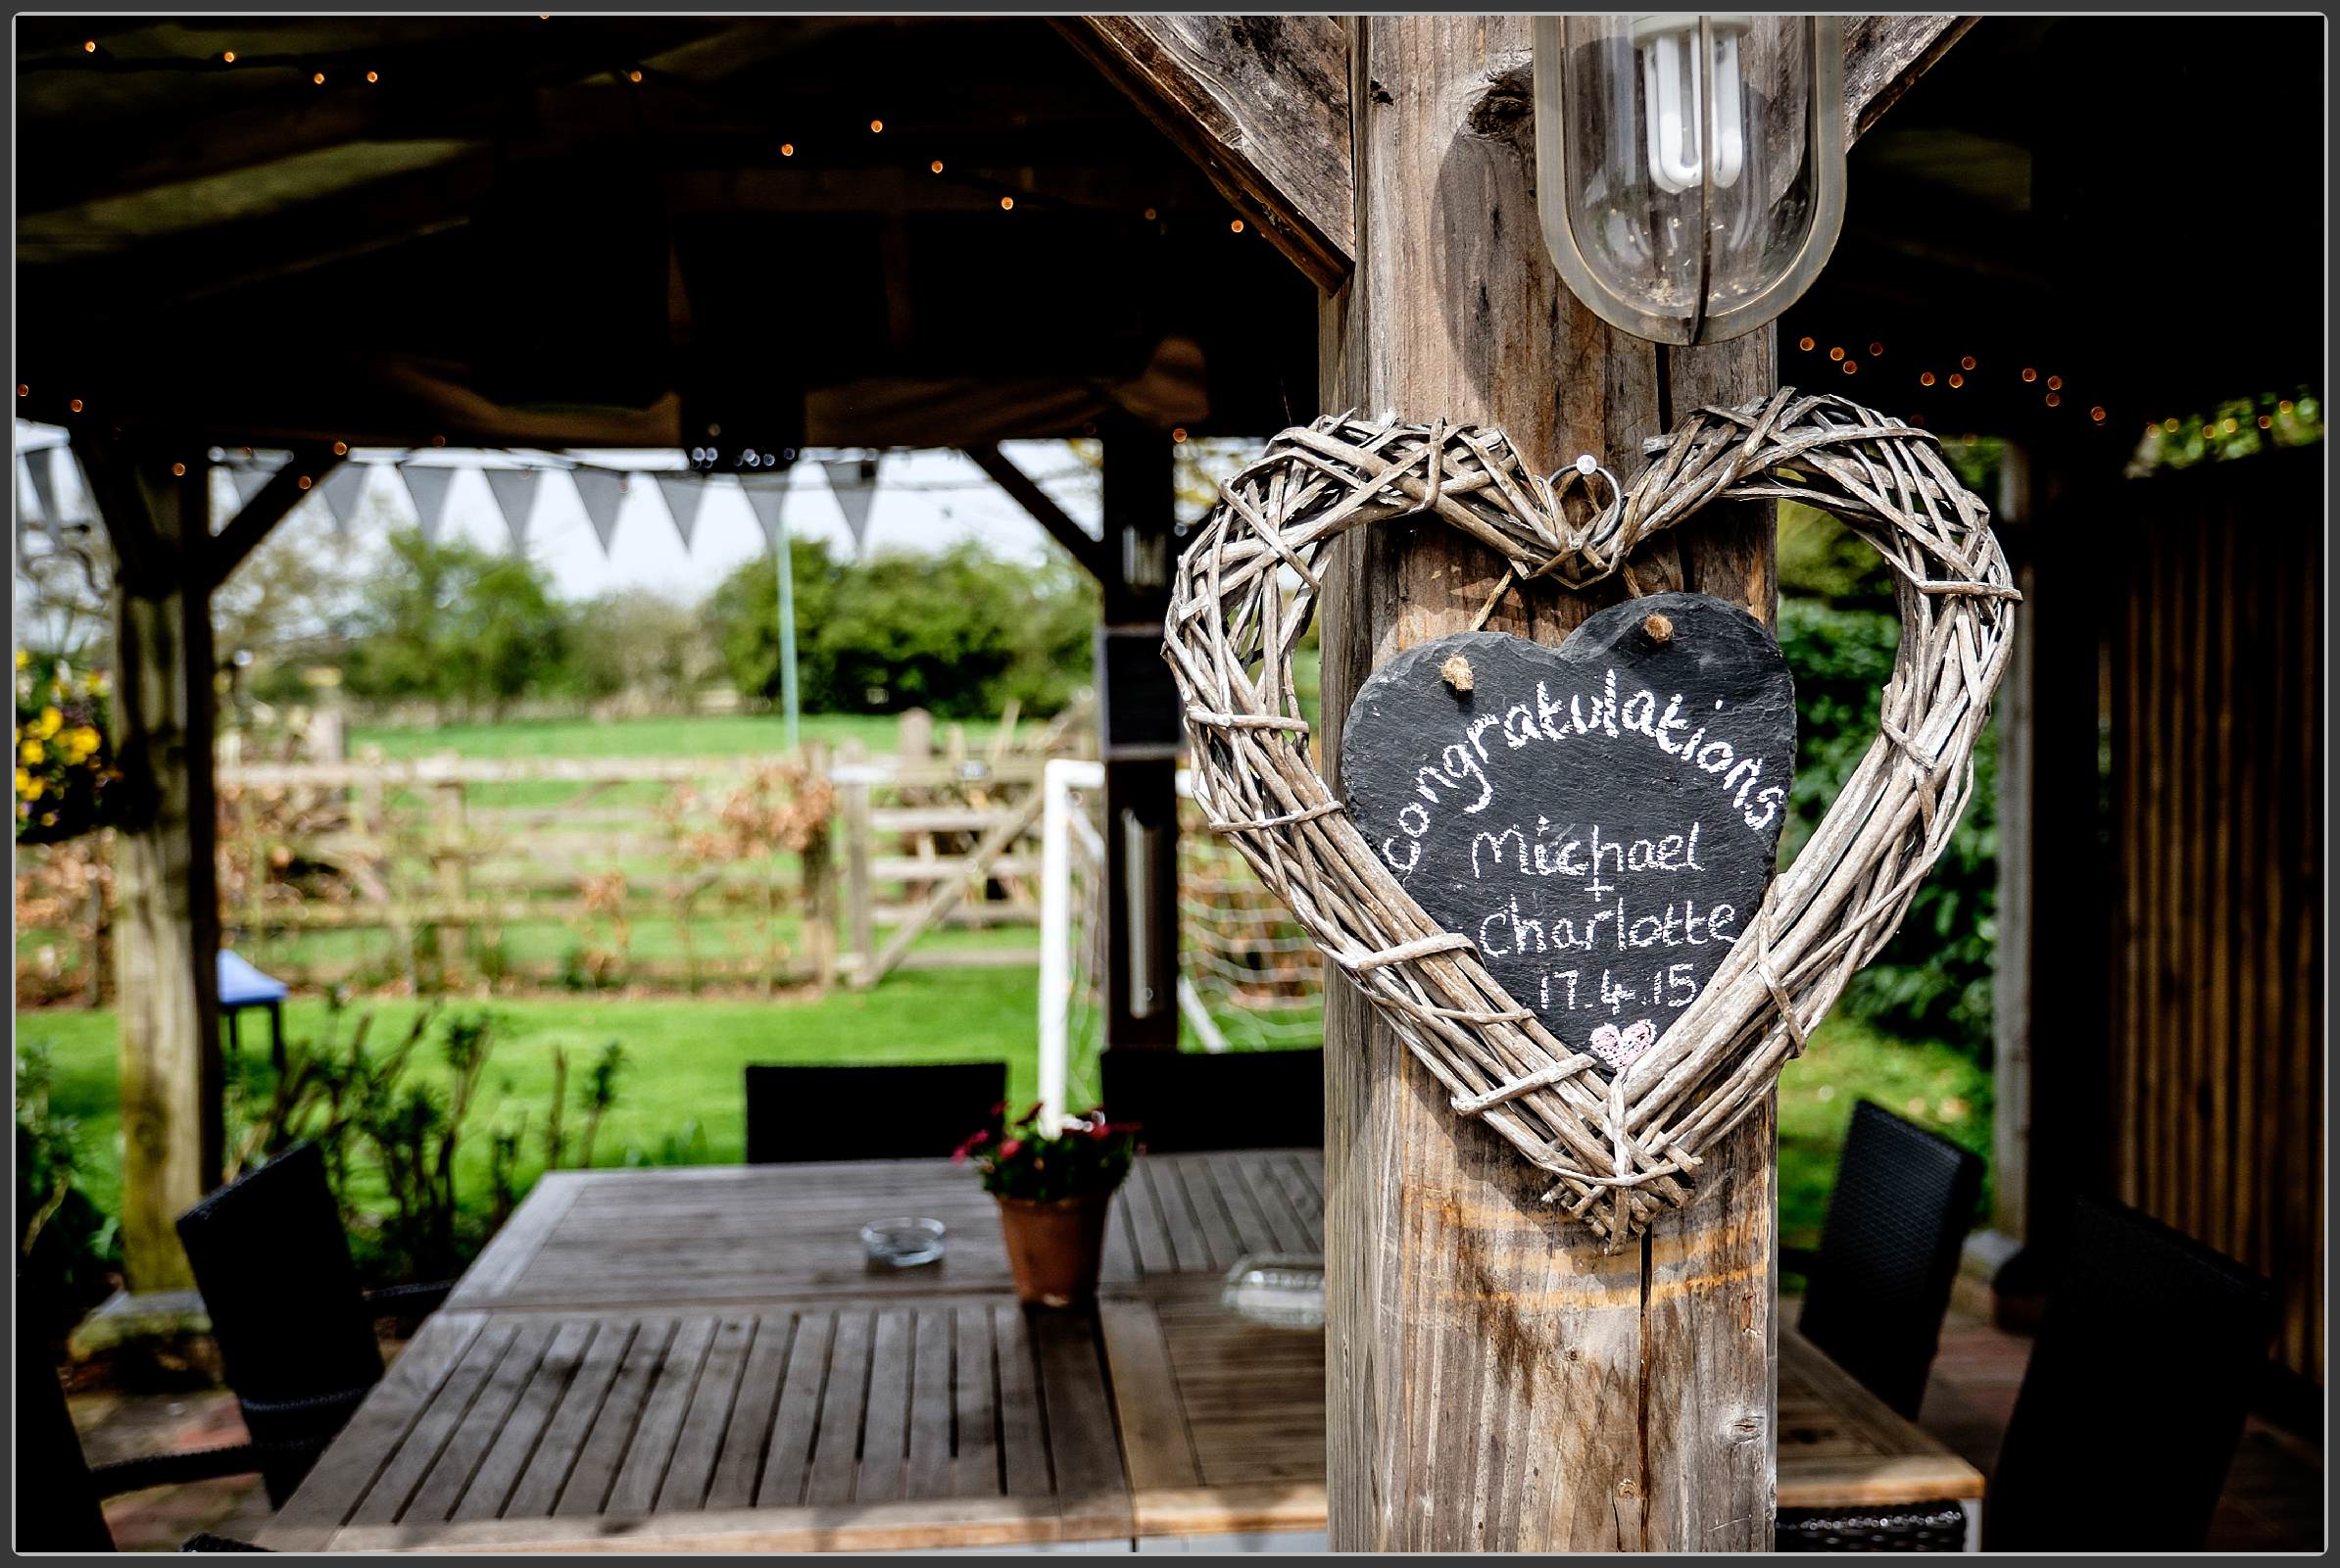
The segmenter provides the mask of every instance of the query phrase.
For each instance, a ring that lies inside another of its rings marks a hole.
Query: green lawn
[[[749,1062],[902,1062],[999,1058],[1008,1063],[1012,1099],[1020,1104],[1035,1097],[1035,974],[1029,969],[902,972],[872,991],[768,1004],[662,999],[502,999],[491,1005],[501,1021],[459,1170],[467,1195],[484,1192],[489,1134],[520,1120],[541,1128],[556,1047],[568,1054],[572,1088],[604,1041],[619,1040],[630,1057],[617,1103],[603,1127],[597,1164],[688,1155],[714,1162],[739,1159],[744,1144],[742,1070]],[[1780,1179],[1783,1239],[1806,1246],[1816,1240],[1843,1133],[1856,1100],[1869,1097],[1987,1154],[1990,1111],[1988,1073],[1945,1047],[1890,1041],[1844,1019],[1823,1027],[1807,1056],[1786,1068],[1780,1096]],[[115,1023],[111,1012],[42,1011],[18,1016],[21,1043],[48,1042],[56,1063],[55,1108],[79,1120],[91,1195],[110,1212],[120,1189]],[[352,1011],[373,1011],[372,1043],[385,1046],[403,1037],[419,1004],[407,999],[357,1003]],[[323,1003],[297,1000],[287,1010],[287,1029],[294,1039],[314,1038],[325,1019]],[[248,1084],[266,1083],[265,1027],[248,1032],[240,1067]],[[1086,1062],[1075,1064],[1075,1096],[1092,1077]]]

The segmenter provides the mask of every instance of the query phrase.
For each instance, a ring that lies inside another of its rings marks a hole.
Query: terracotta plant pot
[[[1064,1308],[1094,1299],[1100,1268],[1105,1225],[1112,1195],[1108,1192],[1048,1200],[997,1197],[1005,1246],[1021,1302]]]

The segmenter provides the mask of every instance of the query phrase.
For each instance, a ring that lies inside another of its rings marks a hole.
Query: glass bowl
[[[869,1263],[874,1268],[907,1268],[932,1263],[944,1256],[946,1228],[943,1222],[932,1218],[899,1217],[869,1222],[859,1232]]]
[[[1222,1308],[1246,1320],[1270,1326],[1294,1329],[1322,1329],[1325,1322],[1324,1289],[1326,1276],[1322,1254],[1250,1254],[1240,1259],[1226,1277],[1221,1296]]]

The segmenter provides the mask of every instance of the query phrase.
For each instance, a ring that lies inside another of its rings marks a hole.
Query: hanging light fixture
[[[1773,320],[1805,291],[1831,252],[1842,223],[1845,181],[1841,34],[1835,17],[1650,14],[1537,18],[1535,36],[1537,201],[1547,248],[1568,288],[1602,319],[1644,339],[1673,344],[1713,343],[1739,336]]]

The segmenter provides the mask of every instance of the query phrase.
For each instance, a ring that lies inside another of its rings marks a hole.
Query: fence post
[[[467,901],[467,850],[465,842],[464,802],[465,787],[462,779],[448,779],[435,786],[435,838],[434,858],[442,913],[437,935],[441,986],[451,986],[465,957],[465,928],[460,912]]]
[[[872,970],[875,956],[871,872],[871,798],[866,745],[856,736],[845,741],[840,755],[850,775],[840,786],[840,814],[846,860],[845,898],[848,945],[855,984],[863,983]]]
[[[835,983],[837,966],[838,882],[833,844],[836,826],[833,814],[812,831],[802,859],[803,895],[806,953],[815,984],[825,990]],[[826,744],[813,741],[804,747],[804,758],[808,781],[826,781],[830,771],[831,755]]]

